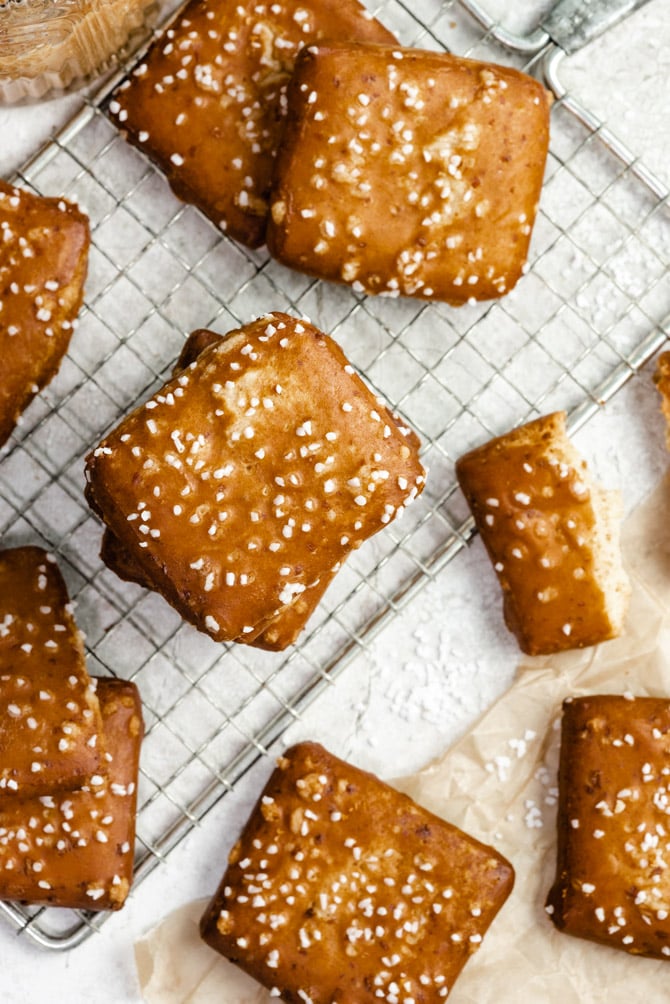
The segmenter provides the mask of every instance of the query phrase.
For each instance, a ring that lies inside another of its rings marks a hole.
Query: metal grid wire
[[[91,217],[93,241],[85,309],[60,374],[28,410],[0,465],[0,528],[5,546],[40,540],[58,556],[87,636],[89,671],[133,679],[141,689],[147,728],[140,766],[136,882],[146,875],[237,780],[398,609],[461,548],[473,530],[454,480],[454,461],[462,452],[534,415],[563,407],[571,412],[572,428],[589,417],[663,342],[670,327],[670,232],[665,189],[568,94],[553,105],[551,152],[531,254],[531,269],[514,292],[498,302],[453,308],[437,303],[368,297],[294,273],[259,252],[236,246],[193,209],[176,201],[158,170],[122,140],[103,110],[109,84],[15,179],[38,192],[76,198]],[[334,336],[371,386],[404,415],[422,437],[429,478],[424,497],[396,522],[350,557],[312,619],[302,640],[286,654],[216,644],[190,627],[157,595],[117,579],[99,559],[101,527],[83,502],[83,457],[101,436],[167,376],[188,332],[200,326],[224,332],[272,308],[304,314]],[[557,55],[545,38],[520,40],[497,28],[474,3],[436,0],[387,0],[374,10],[404,43],[515,65],[541,76],[546,72],[560,95]],[[105,920],[99,915],[1,904],[4,911],[23,933],[46,947],[66,949],[80,942]]]

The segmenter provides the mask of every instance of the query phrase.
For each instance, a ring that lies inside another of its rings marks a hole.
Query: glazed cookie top
[[[206,350],[104,439],[87,459],[88,499],[114,535],[143,567],[148,578],[183,615],[217,640],[253,641],[277,615],[324,578],[329,578],[353,549],[392,520],[422,491],[424,480],[416,436],[400,424],[361,381],[336,343],[307,322],[276,312],[240,328]]]

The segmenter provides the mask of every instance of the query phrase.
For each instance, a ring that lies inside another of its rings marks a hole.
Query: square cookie
[[[549,100],[540,83],[515,70],[434,52],[352,43],[324,43],[301,51],[288,92],[287,122],[276,164],[267,241],[270,252],[284,264],[317,277],[351,284],[361,292],[444,300],[454,305],[501,296],[513,287],[523,271],[539,199],[548,144]]]
[[[102,677],[96,681],[102,714],[106,754],[101,773],[92,777],[87,785],[76,791],[54,793],[0,807],[0,899],[63,907],[96,910],[120,910],[128,894],[132,880],[138,769],[143,726],[139,695],[133,683]]]
[[[114,537],[127,573],[130,559],[139,573],[189,621],[218,641],[233,640],[279,647],[290,642],[348,553],[400,514],[423,489],[424,472],[418,459],[418,439],[377,400],[355,373],[337,343],[305,321],[274,312],[212,343],[142,406],[129,415],[87,458],[87,498]],[[279,627],[278,638],[267,635]]]
[[[0,803],[78,787],[98,771],[103,761],[104,746],[99,702],[86,668],[82,636],[74,621],[65,584],[52,555],[37,547],[20,547],[0,552]]]
[[[212,221],[241,243],[254,247],[264,244],[273,164],[285,114],[285,91],[299,50],[321,39],[357,39],[394,43],[394,36],[372,17],[357,0],[302,0],[298,4],[285,1],[260,4],[255,0],[228,3],[221,0],[193,0],[164,35],[155,42],[141,64],[116,93],[110,105],[110,114],[128,138],[158,164],[178,197],[199,207]]]
[[[373,776],[335,757],[318,744],[306,742],[284,753],[231,854],[221,884],[201,920],[201,934],[206,942],[287,1001],[329,1004],[333,1001],[375,1002],[381,1000],[437,1001],[447,996],[467,959],[480,947],[483,937],[513,887],[513,868],[500,854],[425,810]]]
[[[265,630],[253,639],[253,646],[275,651],[283,650],[297,637],[327,588],[335,572],[328,576],[323,576],[318,583],[308,588],[278,614]],[[122,579],[135,582],[145,588],[155,590],[159,588],[149,577],[145,570],[134,557],[132,552],[126,549],[107,527],[103,534],[100,556],[107,566]],[[223,336],[204,329],[198,329],[189,336],[173,371],[175,375],[190,365],[205,348],[223,341]]]
[[[20,416],[36,394],[54,377],[67,350],[75,321],[82,303],[90,240],[88,218],[73,205],[61,199],[40,197],[0,181],[0,351],[2,355],[2,379],[0,383],[0,447],[9,438]]]
[[[457,461],[456,474],[503,590],[503,608],[506,625],[515,634],[522,650],[534,656],[597,644],[620,634],[631,590],[622,563],[619,543],[622,508],[619,492],[602,489],[589,477],[587,466],[566,435],[566,414],[559,411],[523,425],[472,450]]]
[[[670,958],[670,873],[666,864],[670,848],[670,700],[599,695],[566,700],[563,706],[559,778],[558,837],[557,873],[547,900],[547,910],[558,930],[635,954],[664,959]]]

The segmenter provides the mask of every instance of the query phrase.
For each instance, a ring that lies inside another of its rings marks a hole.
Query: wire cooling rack
[[[93,242],[85,309],[60,375],[29,409],[0,463],[0,528],[4,544],[41,541],[57,554],[86,632],[90,671],[133,679],[141,689],[147,726],[139,789],[136,883],[146,876],[269,747],[410,597],[461,549],[473,531],[454,479],[454,460],[464,451],[534,415],[564,407],[575,429],[661,346],[670,330],[670,224],[665,187],[599,121],[564,90],[560,80],[562,53],[542,28],[520,37],[495,24],[473,0],[387,0],[374,10],[404,43],[515,65],[545,79],[554,91],[551,150],[527,276],[500,302],[461,307],[370,297],[304,277],[229,241],[195,210],[176,201],[159,172],[122,140],[104,112],[117,75],[15,178],[38,192],[76,198],[91,217]],[[116,578],[98,559],[101,529],[83,499],[83,456],[119,418],[166,378],[189,330],[209,326],[222,333],[272,308],[305,314],[336,338],[367,381],[408,419],[421,436],[430,473],[425,494],[403,517],[355,553],[335,580],[299,644],[283,655],[218,644],[186,625],[159,597]],[[19,930],[45,947],[65,950],[81,942],[105,920],[105,915],[1,904]]]

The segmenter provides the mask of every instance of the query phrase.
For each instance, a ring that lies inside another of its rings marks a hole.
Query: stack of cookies
[[[0,899],[96,910],[121,908],[132,880],[138,766],[143,727],[139,696],[134,684],[114,679],[90,679],[86,670],[82,637],[75,624],[64,582],[52,556],[37,547],[22,547],[0,552],[0,871]]]
[[[114,95],[109,112],[126,136],[161,167],[178,197],[195,205],[228,235],[252,248],[266,242],[272,255],[285,265],[322,279],[349,284],[359,292],[443,300],[455,305],[498,297],[511,290],[523,272],[539,200],[548,145],[549,96],[540,83],[515,69],[404,47],[355,0],[260,3],[254,0],[222,5],[219,0],[193,0]]]
[[[353,370],[336,342],[305,321],[276,311],[222,337],[210,332],[196,331],[187,342],[172,379],[118,425],[87,458],[87,499],[106,524],[103,558],[119,574],[158,591],[184,618],[218,641],[234,641],[270,649],[282,649],[294,641],[348,554],[401,513],[421,493],[426,476],[418,458],[418,438],[376,398]]]

